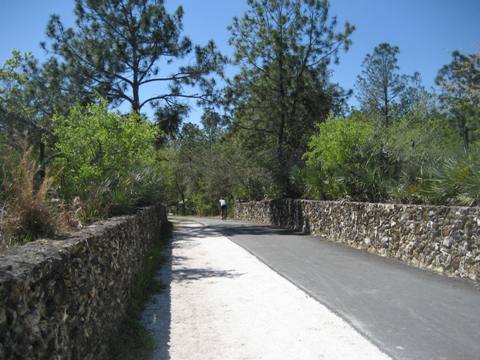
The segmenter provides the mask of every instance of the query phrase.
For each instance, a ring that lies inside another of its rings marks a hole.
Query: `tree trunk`
[[[140,61],[139,63],[137,48],[138,48],[136,35],[135,31],[132,31],[132,52],[133,50],[132,57],[132,70],[133,74],[132,83],[132,94],[133,96],[132,111],[140,115],[140,103],[139,90],[140,86],[139,77]]]
[[[389,107],[388,92],[388,87],[385,87],[384,90],[384,105],[385,109],[384,111],[385,119],[385,123],[388,128],[390,121]]]
[[[468,127],[464,126],[463,129],[463,137],[464,147],[464,151],[467,155],[469,148],[469,131]]]
[[[132,111],[138,114],[140,113],[140,108],[139,89],[139,85],[135,78],[137,76],[134,76],[134,79],[132,87],[133,100],[132,107]]]
[[[284,148],[285,138],[285,131],[287,111],[286,94],[284,72],[285,52],[285,46],[283,42],[283,27],[280,31],[281,36],[277,51],[278,65],[279,67],[278,88],[280,100],[279,102],[280,114],[279,113],[280,120],[277,138],[277,158],[279,166],[278,180],[282,195],[286,195],[288,188],[288,171],[286,163]]]

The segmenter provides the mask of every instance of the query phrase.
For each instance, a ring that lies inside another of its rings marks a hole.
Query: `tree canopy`
[[[67,219],[74,216],[82,222],[131,211],[136,207],[161,200],[176,213],[210,215],[218,213],[218,199],[223,196],[228,202],[283,197],[304,197],[317,199],[473,205],[480,205],[480,53],[453,52],[451,62],[438,70],[437,89],[426,90],[419,73],[405,74],[400,67],[400,48],[385,41],[374,48],[362,63],[354,90],[344,89],[333,81],[333,71],[342,71],[340,60],[352,45],[353,24],[338,22],[327,0],[246,0],[246,13],[233,19],[228,29],[233,53],[231,60],[220,54],[213,41],[195,46],[183,30],[183,7],[168,12],[163,0],[75,0],[75,23],[67,29],[58,16],[52,15],[47,25],[46,58],[40,61],[30,54],[17,52],[0,67],[0,149],[1,205],[7,222],[0,225],[15,229],[8,234],[35,234],[36,224],[54,218]],[[188,118],[194,101],[201,107],[199,119]],[[34,225],[30,232],[17,231],[26,224]],[[227,74],[222,71],[227,62],[233,70]],[[352,93],[358,100],[358,105],[350,100]]]
[[[233,109],[234,126],[247,132],[245,146],[249,148],[255,147],[258,151],[262,151],[275,162],[276,166],[271,170],[278,187],[279,194],[285,195],[291,191],[288,179],[289,170],[300,158],[315,122],[324,119],[331,110],[337,110],[342,101],[343,91],[337,86],[330,83],[328,70],[330,63],[339,61],[339,54],[342,49],[347,50],[351,43],[350,36],[355,28],[347,22],[341,31],[337,31],[337,19],[330,16],[328,2],[323,1],[291,0],[249,0],[247,13],[240,19],[235,17],[230,28],[231,34],[230,42],[235,48],[234,63],[240,66],[240,72],[230,83],[228,99]]]
[[[75,79],[93,92],[97,92],[115,103],[127,101],[134,112],[140,112],[145,105],[175,107],[179,99],[191,98],[207,101],[213,92],[214,79],[205,77],[213,72],[221,72],[224,59],[216,49],[212,40],[205,46],[194,46],[189,38],[182,35],[183,8],[179,6],[173,14],[167,13],[163,0],[75,0],[76,27],[66,29],[58,16],[52,15],[48,25],[47,34],[52,42],[51,49],[53,53],[60,56],[65,66],[75,74]],[[156,94],[147,98],[142,97],[141,89],[150,84],[156,84]],[[195,57],[195,64],[180,65],[179,61],[192,53]],[[185,88],[195,85],[199,88],[189,90]]]
[[[480,53],[469,54],[465,54],[455,51],[452,55],[452,59],[451,63],[444,66],[439,70],[436,80],[441,89],[440,100],[445,111],[450,112],[456,120],[457,125],[463,138],[465,151],[467,151],[471,140],[471,132],[475,135],[475,131],[480,129]]]
[[[358,77],[356,82],[357,98],[360,103],[362,110],[372,113],[376,113],[380,114],[385,125],[390,125],[393,119],[399,117],[408,112],[424,91],[420,83],[420,76],[418,72],[411,76],[400,73],[400,69],[398,63],[399,47],[390,45],[389,43],[382,43],[374,48],[372,54],[367,54],[362,64],[362,72]]]

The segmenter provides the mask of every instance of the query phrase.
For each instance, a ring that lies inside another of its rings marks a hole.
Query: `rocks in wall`
[[[395,258],[412,265],[453,276],[469,278],[475,280],[480,280],[480,208],[474,207],[423,206],[417,205],[386,204],[283,199],[258,202],[236,203],[235,215],[238,219],[283,227],[296,231],[307,232],[337,242],[383,256]]]
[[[161,227],[167,223],[165,209],[159,206],[142,209],[135,215],[114,218],[85,228],[79,233],[61,240],[39,240],[11,250],[0,256],[0,359],[104,359],[107,352],[108,339],[115,334],[124,317],[136,276],[143,271],[144,261],[156,241],[160,241]]]

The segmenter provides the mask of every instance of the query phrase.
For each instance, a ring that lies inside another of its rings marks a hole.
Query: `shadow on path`
[[[163,285],[163,289],[158,293],[152,296],[146,305],[142,316],[142,320],[146,328],[153,336],[156,342],[154,351],[152,357],[153,360],[171,360],[170,350],[172,317],[172,302],[176,300],[172,298],[172,285],[191,282],[209,278],[233,278],[244,275],[235,271],[226,269],[198,268],[193,268],[188,266],[189,257],[175,254],[176,250],[183,249],[196,246],[195,240],[208,237],[213,238],[221,235],[211,227],[206,228],[202,227],[186,227],[181,224],[175,226],[172,237],[166,245],[164,249],[164,263],[157,273],[157,278]]]

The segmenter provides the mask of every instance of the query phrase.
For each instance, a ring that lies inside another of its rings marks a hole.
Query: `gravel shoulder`
[[[308,360],[319,359],[354,359],[361,360],[390,359],[387,355],[356,331],[352,326],[267,266],[245,250],[220,234],[206,230],[201,224],[193,222],[176,223],[171,246],[167,252],[171,260],[160,270],[159,276],[166,286],[165,290],[154,296],[146,306],[143,316],[144,323],[156,338],[158,344],[152,359],[161,360],[181,360],[290,359]]]

